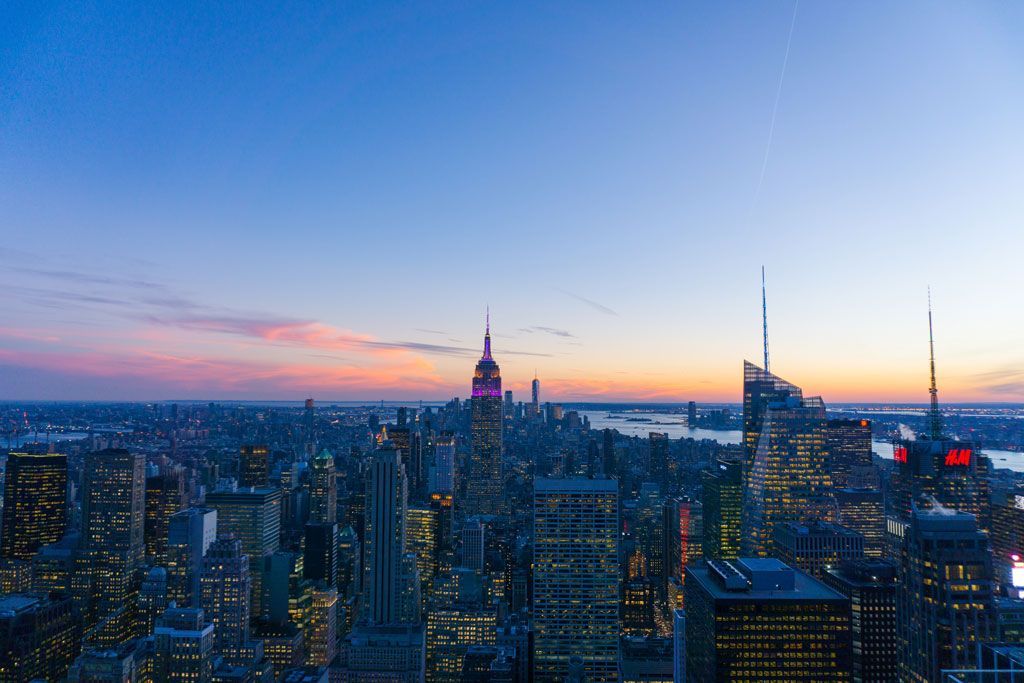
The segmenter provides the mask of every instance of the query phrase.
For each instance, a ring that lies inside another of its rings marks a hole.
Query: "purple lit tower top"
[[[500,372],[499,367],[492,357],[491,352],[491,341],[489,327],[489,311],[487,317],[483,354],[476,366],[475,372],[472,382],[472,397],[494,397],[501,398],[502,394]]]

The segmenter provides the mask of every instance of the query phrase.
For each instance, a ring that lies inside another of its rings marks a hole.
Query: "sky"
[[[766,267],[771,369],[827,401],[927,401],[927,288],[931,286],[940,399],[950,401],[1024,401],[1024,268],[1024,4],[1005,2],[681,2],[402,2],[11,2],[0,8],[0,400],[320,399],[324,400],[441,399],[467,395],[489,305],[495,354],[507,387],[523,400],[536,371],[546,400],[739,401],[742,359],[761,360],[760,267]]]

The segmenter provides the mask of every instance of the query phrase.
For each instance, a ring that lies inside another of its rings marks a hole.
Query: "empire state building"
[[[503,505],[501,466],[502,444],[502,391],[499,367],[492,357],[488,315],[483,354],[476,367],[472,383],[471,426],[471,440],[472,450],[467,485],[467,496],[463,506],[465,515],[500,515]]]

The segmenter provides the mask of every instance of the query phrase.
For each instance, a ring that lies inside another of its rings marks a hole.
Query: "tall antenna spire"
[[[762,303],[763,325],[764,366],[766,372],[770,372],[769,361],[769,351],[768,334],[767,319],[766,300],[765,269],[762,264]]]
[[[928,288],[928,312],[929,334],[930,362],[930,411],[929,415],[930,431],[931,440],[937,440],[941,439],[942,427],[942,419],[939,407],[935,365],[935,361],[930,286]]]
[[[489,327],[489,304],[486,310],[486,323],[483,355],[482,359],[489,360],[491,359],[491,341]]]

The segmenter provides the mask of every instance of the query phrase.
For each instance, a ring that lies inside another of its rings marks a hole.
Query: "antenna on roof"
[[[930,411],[929,415],[930,431],[931,440],[937,440],[941,439],[942,427],[942,418],[939,408],[935,365],[935,361],[930,286],[928,288],[928,313],[929,335],[930,361],[930,386],[929,390],[930,398]]]
[[[762,303],[763,325],[764,366],[766,372],[770,372],[769,361],[769,353],[768,330],[767,322],[766,299],[765,272],[764,266],[762,264]]]

